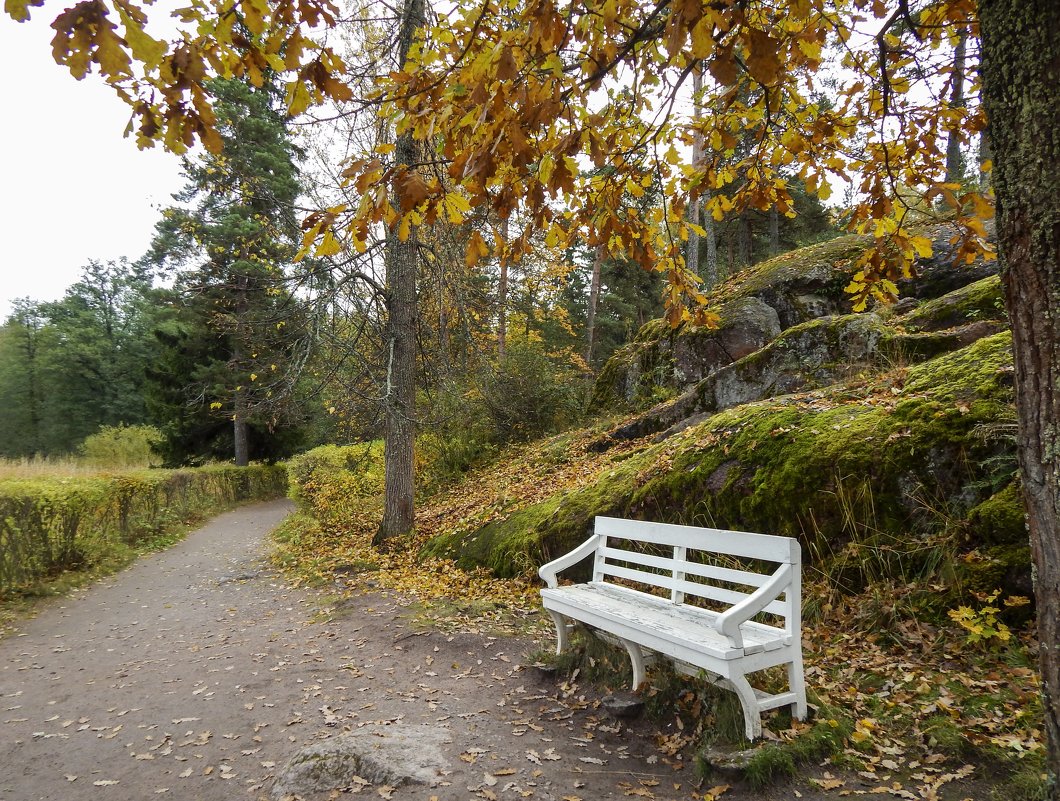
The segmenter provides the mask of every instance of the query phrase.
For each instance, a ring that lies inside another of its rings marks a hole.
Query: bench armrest
[[[572,566],[596,551],[600,536],[594,534],[591,538],[587,540],[570,552],[542,566],[539,570],[539,575],[546,583],[548,587],[553,588],[558,586],[557,573]]]
[[[718,616],[715,625],[717,631],[728,638],[733,647],[740,648],[744,647],[741,625],[760,612],[780,595],[791,584],[793,569],[792,564],[783,564],[774,572],[769,581],[742,601]]]

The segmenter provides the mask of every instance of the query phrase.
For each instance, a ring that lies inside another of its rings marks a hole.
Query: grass
[[[0,481],[15,479],[84,477],[116,472],[115,468],[95,465],[76,457],[47,457],[35,456],[16,459],[0,458]],[[147,464],[141,465],[124,465],[119,469],[132,469],[147,468]]]

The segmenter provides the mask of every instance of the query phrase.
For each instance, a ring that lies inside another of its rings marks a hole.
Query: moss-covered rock
[[[588,536],[594,516],[601,514],[759,531],[800,537],[810,559],[827,560],[852,540],[882,542],[915,577],[919,548],[988,500],[995,475],[990,466],[1009,445],[980,435],[981,428],[1011,417],[1010,335],[1003,333],[979,341],[954,354],[888,373],[873,380],[735,406],[606,468],[589,486],[558,494],[475,531],[453,532],[431,543],[431,553],[454,555],[464,566],[484,565],[506,576],[569,550]],[[1008,565],[1029,563],[1026,545],[1015,544]]]
[[[989,321],[1004,322],[1007,318],[1004,306],[999,275],[990,275],[939,297],[921,303],[911,311],[897,318],[895,323],[914,331],[938,331],[965,325],[977,321]]]
[[[648,323],[633,342],[616,352],[601,371],[593,395],[593,408],[645,408],[675,395],[767,345],[775,337],[817,319],[835,316],[846,317],[852,308],[846,291],[857,258],[871,241],[867,236],[846,236],[781,255],[739,273],[709,294],[709,304],[721,317],[716,330],[685,325],[673,331],[661,319]],[[917,281],[903,288],[912,294],[896,313],[881,307],[879,317],[894,329],[888,337],[896,340],[890,351],[918,361],[958,348],[1005,327],[995,263],[978,261],[971,265],[952,265],[954,227],[940,224],[926,231],[934,240],[935,256],[916,262]],[[795,380],[791,386],[806,386],[805,380]]]

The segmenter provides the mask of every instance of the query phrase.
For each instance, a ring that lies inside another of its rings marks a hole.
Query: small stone
[[[732,750],[716,746],[712,746],[702,753],[702,758],[709,766],[720,773],[736,778],[742,777],[748,765],[757,752],[756,747],[739,750]]]
[[[619,693],[605,696],[601,700],[601,706],[616,719],[629,719],[637,717],[642,713],[644,704],[642,699],[630,693]]]

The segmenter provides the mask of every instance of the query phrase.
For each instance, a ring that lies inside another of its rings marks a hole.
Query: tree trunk
[[[503,362],[506,354],[507,326],[508,281],[508,259],[506,255],[502,255],[499,261],[499,272],[497,306],[498,323],[497,332],[497,354],[499,362]],[[509,233],[509,220],[506,216],[501,222],[501,235],[506,245]]]
[[[373,542],[378,545],[410,533],[414,526],[414,486],[415,385],[418,249],[417,231],[414,225],[404,242],[398,235],[399,220],[387,232],[385,245],[386,329],[388,347],[384,407],[384,514]],[[398,68],[403,68],[416,30],[424,24],[425,9],[424,0],[407,0],[403,8],[398,46]],[[398,137],[394,152],[395,166],[413,168],[417,161],[417,145],[410,132]]]
[[[690,231],[686,246],[686,268],[696,275],[699,271],[700,236],[694,231]],[[702,116],[701,112],[702,70],[696,67],[693,71],[693,120],[697,125]],[[701,163],[703,156],[703,138],[701,133],[698,129],[693,132],[692,155],[692,168],[701,170]],[[695,198],[689,203],[688,216],[689,221],[699,226],[702,215],[702,194],[696,194]]]
[[[1042,684],[1052,800],[1060,798],[1056,778],[1060,773],[1060,210],[1060,105],[1055,96],[1060,83],[1060,20],[1054,0],[979,0],[983,46],[983,94],[995,157],[993,181],[997,199],[999,248],[1005,299],[1013,330],[1017,414],[1019,422],[1018,454],[1034,565]]]
[[[717,237],[714,219],[712,213],[706,212],[701,215],[703,228],[705,232],[704,243],[703,275],[704,283],[707,289],[713,288],[719,281],[717,242]],[[710,199],[708,194],[705,199]]]
[[[769,211],[769,254],[770,258],[775,257],[780,254],[779,217],[779,210],[774,204]]]
[[[738,253],[737,260],[741,268],[749,267],[753,262],[752,227],[750,216],[750,212],[745,212],[743,216],[737,220]]]
[[[958,40],[955,47],[953,71],[951,75],[951,90],[949,104],[950,109],[962,109],[965,105],[964,86],[966,71],[966,59],[968,31],[962,28],[958,35]],[[964,177],[965,163],[961,148],[960,139],[956,130],[950,132],[947,143],[946,170],[945,182],[950,183],[961,183]]]
[[[233,429],[234,451],[234,462],[236,467],[246,467],[249,463],[249,444],[247,420],[247,402],[245,392],[242,388],[236,388],[234,395]]]
[[[985,194],[991,187],[991,174],[986,168],[987,162],[992,162],[989,128],[980,131],[980,136],[978,152],[979,182],[979,191]]]
[[[587,313],[586,332],[586,343],[585,360],[591,366],[595,335],[595,322],[599,297],[601,270],[606,252],[605,247],[602,243],[598,248],[593,262]]]

